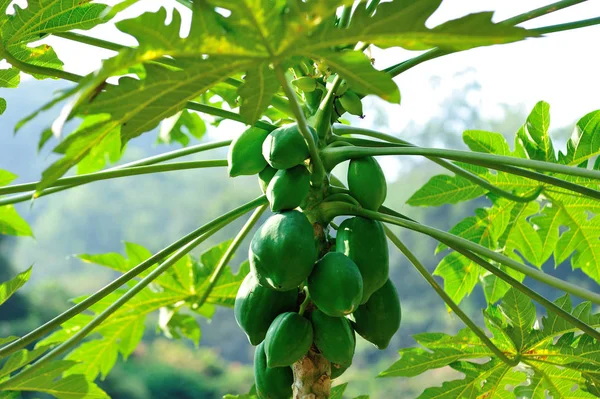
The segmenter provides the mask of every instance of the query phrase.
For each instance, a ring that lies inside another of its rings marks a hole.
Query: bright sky
[[[600,80],[598,76],[600,25],[568,32],[555,33],[539,39],[531,39],[513,44],[480,48],[447,56],[424,63],[401,75],[396,79],[403,97],[402,106],[387,104],[382,101],[374,102],[378,106],[385,107],[390,118],[390,130],[397,132],[412,119],[422,123],[438,111],[440,102],[465,82],[458,82],[453,76],[469,67],[475,70],[474,78],[482,85],[481,97],[475,106],[486,115],[498,115],[499,103],[524,104],[528,110],[540,99],[551,103],[554,127],[569,123],[588,112],[600,108]],[[472,12],[483,11],[495,11],[494,21],[498,21],[553,2],[545,0],[445,0],[440,8],[430,19],[427,24],[431,27]],[[57,38],[51,38],[47,40],[54,46],[65,65],[66,70],[84,74],[99,67],[101,58],[115,54]],[[526,23],[524,27],[535,27],[600,16],[600,0],[590,0],[584,3]],[[142,0],[122,15],[119,19],[130,18],[145,11],[154,11],[162,6],[179,9],[184,14],[184,25],[190,21],[190,11],[173,0]],[[400,49],[376,50],[372,53],[379,69],[418,54]],[[124,44],[135,45],[135,41],[130,37],[121,33],[113,25],[102,25],[86,33]],[[430,84],[431,76],[439,76],[441,84],[434,88]],[[224,129],[235,135],[242,127],[238,124],[231,124],[232,129]],[[368,126],[372,123],[367,117],[361,124]],[[109,4],[117,1],[106,0]]]

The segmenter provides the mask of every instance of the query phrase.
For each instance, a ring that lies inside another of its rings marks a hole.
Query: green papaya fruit
[[[267,360],[267,364],[269,368],[278,367],[289,366],[304,356],[309,350],[313,341],[313,331],[311,322],[307,319],[295,312],[287,312],[281,314],[275,318],[267,332],[264,343],[264,348]]]
[[[267,188],[269,183],[276,173],[278,169],[274,169],[268,165],[258,174],[258,179],[259,185],[263,194],[266,194]]]
[[[299,165],[288,169],[278,170],[270,182],[267,189],[266,194],[270,204],[272,211],[277,212],[285,210],[290,210],[296,208],[301,205],[309,193],[310,185],[310,175],[307,169],[304,165]]]
[[[267,136],[262,145],[262,153],[268,164],[276,169],[287,169],[303,163],[309,156],[309,151],[306,142],[296,123],[283,126],[274,130]],[[313,135],[313,139],[319,137],[313,127],[308,127]]]
[[[344,254],[354,261],[360,271],[363,281],[363,296],[360,304],[364,304],[374,292],[383,286],[388,278],[389,266],[389,259],[387,243],[385,233],[383,227],[380,222],[360,217],[353,217],[343,221],[340,225],[337,231],[336,242],[336,251]]]
[[[254,370],[256,391],[260,399],[280,399],[289,398],[292,396],[293,370],[289,367],[284,367],[268,368],[267,361],[263,342],[256,347],[254,359]]]
[[[246,334],[251,345],[257,345],[264,340],[267,330],[275,318],[282,313],[296,310],[297,306],[298,295],[297,291],[292,290],[283,292],[275,290],[267,286],[260,285],[258,279],[251,271],[245,278],[239,289],[235,300],[234,311],[235,318],[238,324]]]
[[[314,342],[316,346],[324,357],[332,363],[343,367],[347,367],[351,365],[355,350],[356,340],[354,331],[349,320],[344,317],[331,317],[318,309],[311,312],[311,319],[313,328]]]
[[[317,259],[317,250],[312,225],[303,213],[293,210],[272,215],[256,232],[250,245],[249,260],[251,268],[262,285],[268,285],[279,291],[293,290],[308,277]]]
[[[228,158],[228,170],[231,177],[242,175],[251,175],[256,174],[263,170],[267,164],[262,154],[262,147],[263,143],[269,134],[269,132],[259,128],[251,127],[242,133],[234,139],[229,147]]]
[[[349,367],[350,366],[343,366],[338,364],[332,363],[331,366],[331,373],[330,378],[333,380],[341,376]]]
[[[345,109],[348,112],[353,115],[359,116],[363,116],[363,108],[361,100],[357,94],[351,90],[347,90],[339,99],[341,104]]]
[[[311,77],[305,76],[304,76],[293,80],[292,81],[291,83],[299,89],[305,92],[312,92],[316,90],[318,84],[316,79]]]
[[[364,208],[377,211],[385,200],[387,193],[387,186],[384,174],[379,164],[375,158],[369,156],[361,158],[351,159],[348,170],[348,187],[353,197],[357,199]]]
[[[363,296],[363,283],[361,273],[356,264],[347,256],[339,252],[330,252],[318,260],[308,278],[308,287],[312,300],[319,309],[326,314],[333,317],[340,317],[351,313],[357,308],[361,301]]]
[[[372,295],[366,303],[358,308],[353,314],[355,321],[353,325],[356,332],[368,341],[372,343],[379,349],[385,349],[389,344],[394,334],[398,331],[401,320],[401,310],[400,303],[397,291],[393,283],[388,279],[384,285]]]

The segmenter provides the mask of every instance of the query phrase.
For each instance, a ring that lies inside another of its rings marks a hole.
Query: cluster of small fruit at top
[[[256,346],[254,369],[257,392],[260,398],[288,398],[292,396],[293,373],[291,366],[312,350],[317,351],[331,363],[330,380],[339,377],[352,363],[356,342],[355,332],[380,349],[386,348],[400,325],[401,313],[398,295],[388,276],[389,264],[387,243],[383,227],[380,222],[360,217],[352,217],[343,221],[338,228],[335,240],[319,251],[314,227],[301,209],[305,207],[310,189],[310,174],[307,168],[308,147],[296,124],[290,124],[269,132],[256,128],[249,128],[232,142],[228,156],[230,176],[257,174],[262,191],[266,193],[273,215],[254,233],[249,252],[250,272],[242,283],[235,300],[235,318],[252,345]],[[351,160],[348,171],[349,192],[365,209],[377,210],[384,201],[387,191],[382,169],[373,157]],[[311,128],[315,141],[319,139],[316,132]]]

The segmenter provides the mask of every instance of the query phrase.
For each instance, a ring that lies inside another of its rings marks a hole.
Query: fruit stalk
[[[294,379],[293,387],[293,399],[324,399],[329,397],[331,388],[331,365],[329,361],[312,347],[309,351],[302,359],[292,365]]]

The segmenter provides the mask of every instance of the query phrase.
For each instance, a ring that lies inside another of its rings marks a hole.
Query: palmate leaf
[[[234,274],[227,268],[204,304],[200,306],[197,301],[204,294],[208,284],[208,280],[231,241],[227,241],[205,251],[197,260],[188,255],[177,262],[167,271],[155,280],[156,289],[145,288],[99,326],[91,338],[71,352],[65,359],[79,362],[65,373],[68,374],[80,374],[93,381],[97,376],[105,378],[117,361],[120,354],[125,360],[134,351],[144,334],[146,318],[151,313],[160,311],[160,327],[167,337],[176,338],[185,337],[197,344],[201,337],[201,331],[195,319],[186,313],[180,313],[183,308],[181,304],[185,304],[187,309],[205,317],[212,317],[215,310],[215,305],[232,307],[237,291],[249,269],[248,263],[242,265],[238,274]],[[127,257],[117,253],[94,255],[78,255],[82,260],[104,266],[122,272],[126,272],[151,256],[151,252],[139,245],[127,242],[125,246]],[[80,314],[61,325],[62,329],[38,343],[38,347],[64,342],[119,298],[125,291],[120,290],[105,297],[90,308],[91,314]],[[139,276],[141,277],[148,275],[148,270]]]
[[[600,202],[590,198],[577,195],[560,188],[503,172],[491,173],[486,168],[470,169],[502,189],[517,193],[530,194],[543,187],[545,193],[538,200],[527,204],[517,203],[488,194],[493,206],[487,209],[478,209],[475,217],[468,218],[456,225],[451,232],[518,260],[540,267],[553,255],[557,266],[572,255],[571,261],[573,268],[580,268],[595,281],[600,282],[600,230],[595,216],[600,210]],[[497,133],[478,131],[466,131],[462,137],[471,150],[495,154],[529,158],[575,166],[583,165],[600,152],[600,111],[592,112],[581,119],[567,145],[567,153],[559,153],[557,158],[549,133],[549,105],[539,101],[515,136],[515,150],[511,151],[504,137]],[[491,274],[484,272],[472,262],[458,254],[452,253],[441,261],[435,273],[445,278],[445,288],[454,300],[459,301],[475,287],[478,279],[482,281],[487,301],[493,303],[500,299],[510,286]],[[414,194],[408,202],[412,205],[438,205],[471,199],[471,193],[484,190],[464,178],[441,175],[436,176]],[[600,185],[592,180],[563,176],[556,176],[566,180],[597,189]],[[505,269],[515,278],[522,281],[524,275]],[[445,181],[449,184],[434,184]]]
[[[274,64],[287,65],[293,57],[306,56],[326,64],[346,80],[360,94],[375,94],[391,102],[400,102],[399,90],[389,75],[376,70],[365,55],[351,51],[338,53],[331,50],[337,46],[353,45],[360,41],[370,41],[384,47],[397,46],[421,49],[439,45],[446,49],[460,50],[477,46],[509,42],[536,35],[523,29],[491,23],[489,13],[470,16],[430,29],[425,27],[425,21],[439,7],[439,0],[383,3],[374,18],[367,15],[362,4],[356,11],[356,25],[348,29],[337,29],[334,25],[336,8],[354,3],[348,0],[324,0],[295,3],[273,0],[244,0],[239,2],[223,1],[194,2],[191,32],[187,38],[180,38],[181,17],[176,10],[169,25],[165,25],[166,10],[144,14],[136,18],[119,22],[117,28],[139,40],[139,48],[123,50],[116,56],[104,62],[101,69],[80,82],[78,95],[63,115],[110,113],[114,124],[97,127],[102,131],[85,140],[89,144],[87,152],[111,131],[120,128],[122,144],[156,126],[160,121],[181,111],[185,103],[232,75],[245,72],[249,79],[238,91],[242,106],[240,112],[250,124],[266,112],[269,100],[279,87],[269,65]],[[119,74],[141,63],[151,70],[141,82],[123,78],[118,86],[108,86],[106,92],[95,97],[108,77]],[[84,156],[67,156],[56,163],[43,176],[42,189],[81,160]],[[166,60],[173,66],[159,73],[152,61]],[[153,93],[166,89],[160,101],[153,99]],[[215,6],[229,11],[227,18],[216,12]],[[61,118],[54,126],[60,131],[65,121]],[[142,108],[130,107],[139,102]],[[150,33],[147,26],[154,27]]]
[[[73,361],[61,360],[60,361],[52,362],[44,366],[31,376],[6,382],[1,385],[2,392],[40,392],[49,394],[59,399],[107,399],[110,397],[94,383],[85,379],[84,375],[70,375],[64,378],[60,378],[63,373],[71,369],[76,364]]]
[[[383,377],[412,377],[433,369],[448,366],[464,374],[464,378],[445,382],[441,386],[428,388],[420,395],[420,399],[505,398],[552,398],[592,398],[586,387],[595,388],[593,379],[600,368],[600,343],[586,335],[576,335],[577,329],[552,313],[543,318],[539,327],[536,323],[535,307],[528,297],[511,288],[504,297],[500,305],[491,305],[484,313],[486,324],[494,336],[490,339],[509,357],[520,356],[522,363],[515,367],[509,366],[496,358],[470,330],[466,329],[453,336],[441,333],[428,333],[418,334],[414,338],[422,347],[401,349],[401,359],[379,375]],[[572,310],[571,299],[567,295],[558,299],[555,304],[594,327],[600,327],[600,314],[591,315],[591,304],[585,301]]]
[[[410,50],[423,50],[435,47],[450,50],[463,50],[480,46],[512,42],[539,35],[524,29],[507,25],[495,24],[491,22],[492,13],[488,12],[468,15],[459,19],[450,21],[431,29],[425,27],[425,22],[439,7],[441,0],[409,0],[382,3],[373,17],[369,17],[365,7],[358,7],[352,19],[350,27],[342,30],[331,27],[322,29],[308,38],[303,38],[289,50],[296,53],[356,43],[360,41],[372,43],[380,47],[403,47]]]

